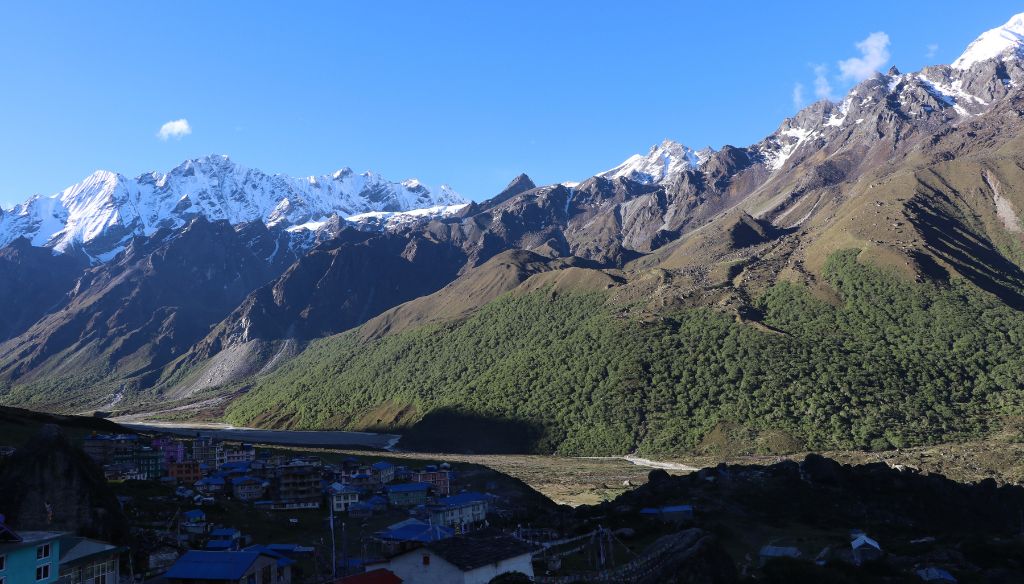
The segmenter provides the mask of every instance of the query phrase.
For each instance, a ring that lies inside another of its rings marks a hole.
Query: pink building
[[[169,437],[158,437],[152,440],[151,446],[162,454],[164,466],[168,466],[172,463],[180,463],[186,461],[186,449],[183,441]]]

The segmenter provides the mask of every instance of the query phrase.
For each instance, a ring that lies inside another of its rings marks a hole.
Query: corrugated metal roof
[[[454,529],[438,525],[423,525],[410,524],[379,533],[378,537],[384,540],[406,542],[417,542],[426,543],[443,540],[454,536]]]
[[[257,560],[264,553],[253,551],[202,551],[190,550],[177,560],[173,566],[164,574],[165,578],[218,580],[237,580],[243,577],[246,572]]]
[[[481,501],[485,502],[488,500],[488,496],[482,493],[472,492],[466,492],[439,499],[437,503],[448,506],[459,506]]]
[[[424,483],[403,483],[401,484],[394,484],[387,487],[387,492],[410,492],[425,491],[430,489],[431,485]]]

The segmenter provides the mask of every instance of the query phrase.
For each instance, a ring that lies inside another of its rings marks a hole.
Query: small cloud
[[[166,141],[171,138],[179,139],[192,133],[192,129],[186,118],[170,121],[163,124],[158,131],[157,136],[160,140]]]
[[[934,57],[937,53],[940,45],[933,43],[927,45],[926,57],[930,58]]]
[[[889,36],[883,32],[873,32],[866,38],[855,45],[861,53],[861,57],[855,57],[838,62],[842,80],[852,80],[856,82],[866,79],[873,75],[877,70],[888,62],[890,55],[888,48],[890,41]]]
[[[803,107],[804,103],[804,86],[802,83],[796,82],[793,88],[792,95],[793,106],[795,110],[799,110]]]
[[[831,84],[828,79],[828,67],[823,64],[819,64],[812,67],[815,75],[814,85],[815,91],[815,96],[819,99],[833,100]]]

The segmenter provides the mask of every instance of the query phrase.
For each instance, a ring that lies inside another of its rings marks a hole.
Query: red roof
[[[356,575],[350,576],[337,580],[336,584],[400,584],[404,581],[392,572],[386,569],[380,568]]]

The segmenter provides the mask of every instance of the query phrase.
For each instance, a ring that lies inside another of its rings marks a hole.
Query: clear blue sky
[[[953,60],[974,37],[1024,9],[1016,2],[917,2],[799,3],[629,2],[368,2],[364,3],[150,2],[49,2],[7,1],[0,11],[0,203],[6,208],[34,193],[52,194],[100,167],[133,176],[148,170],[168,170],[186,158],[223,152],[242,164],[294,175],[322,174],[344,166],[375,170],[395,180],[416,176],[428,184],[445,182],[478,201],[498,192],[515,174],[525,171],[539,183],[577,180],[614,165],[668,136],[693,147],[750,144],[774,130],[782,119],[794,112],[794,86],[801,83],[805,102],[814,101],[815,65],[825,64],[824,78],[839,96],[853,81],[840,78],[839,61],[861,55],[854,45],[878,30],[888,34],[889,61],[906,71]],[[187,118],[192,134],[161,141],[156,134],[164,122]]]

